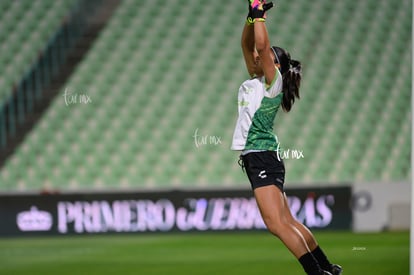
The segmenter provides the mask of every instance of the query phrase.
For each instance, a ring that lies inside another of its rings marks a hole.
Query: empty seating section
[[[0,56],[0,85],[2,88],[0,92],[0,104],[4,102],[11,93],[14,85],[21,79],[35,61],[41,51],[46,45],[48,41],[59,26],[72,7],[79,1],[75,0],[69,0],[55,1],[51,0],[33,1],[28,1],[1,1],[0,8],[0,42],[2,54]]]
[[[178,0],[145,2],[145,6],[135,1],[125,0],[120,5],[94,45],[36,126],[0,172],[1,190],[18,190],[59,189],[63,190],[137,188],[248,187],[247,180],[237,163],[238,154],[229,150],[237,109],[237,89],[247,76],[240,48],[240,35],[247,8],[242,4],[223,5],[219,2],[188,2],[183,6]],[[396,5],[387,0],[354,2],[322,0],[318,1],[287,1],[278,3],[268,20],[270,38],[273,43],[289,49],[293,58],[301,59],[304,69],[301,96],[289,114],[279,112],[274,128],[284,149],[288,184],[340,183],[358,181],[402,181],[410,178],[411,90],[411,1],[405,0]],[[52,1],[51,8],[39,7],[43,1],[27,1],[32,14],[2,3],[8,10],[1,13],[2,26],[9,17],[30,18],[53,18],[52,12],[62,13],[69,2]],[[12,76],[30,63],[34,56],[25,53],[18,64],[11,60],[2,60],[1,83],[16,81]],[[0,39],[8,44],[24,41],[11,55],[33,49],[23,33],[27,26],[8,27],[10,34]],[[43,39],[43,35],[28,31],[32,40]],[[40,20],[30,24],[46,25]],[[303,158],[292,153],[303,152]]]

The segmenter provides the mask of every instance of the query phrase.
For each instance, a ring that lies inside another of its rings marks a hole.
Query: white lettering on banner
[[[176,223],[178,228],[183,231],[187,231],[193,229],[204,230],[208,229],[204,222],[204,217],[207,210],[207,199],[188,199],[187,202],[189,210],[186,208],[179,208],[177,211],[177,219]]]
[[[58,202],[58,229],[59,233],[67,233],[71,224],[75,233],[82,233],[84,232],[93,233],[113,231],[120,232],[153,231],[166,231],[171,230],[174,225],[175,217],[175,209],[173,205],[169,200],[163,199],[154,202],[149,200],[133,201],[114,201],[111,206],[107,201],[78,202]]]
[[[65,201],[58,202],[57,208],[58,218],[57,231],[62,234],[72,231],[80,233],[125,232],[140,232],[169,231],[175,228],[181,231],[196,230],[200,231],[213,230],[243,230],[262,229],[266,228],[260,214],[254,197],[244,198],[217,197],[208,199],[204,198],[191,198],[184,200],[181,207],[176,207],[170,199],[160,199],[156,201],[148,200],[119,200],[111,202],[105,201],[77,201],[73,202]],[[328,226],[332,221],[332,208],[335,202],[333,195],[323,195],[316,197],[315,193],[310,193],[303,202],[299,197],[293,196],[288,197],[289,206],[294,217],[309,227],[315,227],[320,228]]]
[[[129,231],[167,231],[171,230],[174,225],[175,217],[175,208],[171,201],[166,199],[162,199],[155,202],[155,203],[149,200],[133,201],[134,209],[133,213],[137,216],[134,222],[133,230]]]
[[[108,231],[115,231],[117,232],[128,231],[130,223],[131,217],[131,213],[128,201],[114,201],[111,209],[111,205],[105,201],[101,201],[102,226],[101,231],[105,232]]]
[[[313,193],[311,193],[304,202],[302,205],[300,198],[293,196],[289,196],[288,201],[292,214],[296,219],[304,224],[309,227],[315,227],[320,228],[325,227],[331,223],[333,217],[331,208],[329,207],[334,205],[334,195],[321,195],[315,202],[315,197]]]
[[[189,199],[187,202],[189,208],[182,207],[177,210],[177,226],[180,230],[185,231],[195,229],[204,231],[209,229],[216,230],[249,229],[264,229],[265,226],[259,212],[254,198],[247,199],[245,198],[214,198],[209,200],[203,198],[199,199]]]

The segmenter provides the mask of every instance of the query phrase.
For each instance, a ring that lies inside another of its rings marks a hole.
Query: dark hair
[[[280,63],[280,71],[282,75],[283,81],[283,92],[282,107],[286,112],[290,111],[294,103],[296,98],[300,99],[299,88],[300,88],[302,67],[300,62],[296,60],[291,59],[289,52],[279,47],[274,46],[270,47],[275,55],[275,63]]]

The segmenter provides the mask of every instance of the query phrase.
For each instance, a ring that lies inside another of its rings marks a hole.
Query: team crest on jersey
[[[244,99],[240,101],[239,100],[238,105],[244,107],[249,105],[249,102],[244,100]]]

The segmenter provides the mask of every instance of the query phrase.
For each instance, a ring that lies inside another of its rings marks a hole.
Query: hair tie
[[[292,73],[300,74],[301,76],[301,69],[297,67],[292,67],[288,70]]]
[[[300,62],[299,62],[295,60],[290,59],[289,62],[289,71],[292,73],[300,74],[301,76],[301,69]]]

